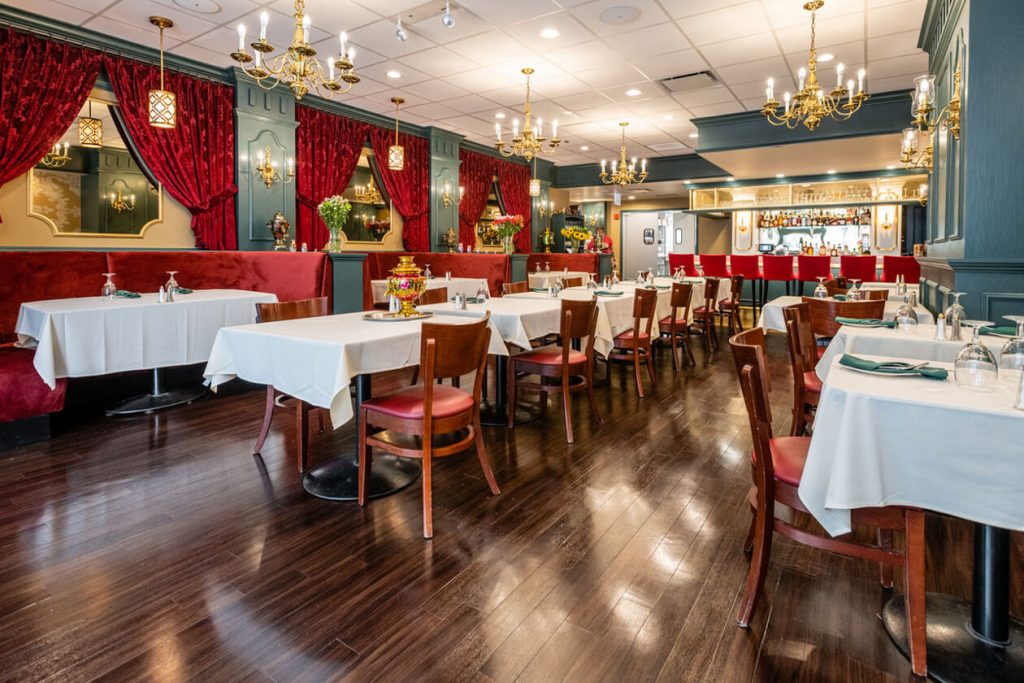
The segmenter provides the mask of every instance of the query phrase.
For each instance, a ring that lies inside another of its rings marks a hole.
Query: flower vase
[[[338,253],[342,252],[341,229],[339,226],[328,226],[329,232],[329,240],[322,250],[331,253]]]
[[[502,237],[503,254],[511,254],[515,253],[515,247],[512,235],[506,235]]]

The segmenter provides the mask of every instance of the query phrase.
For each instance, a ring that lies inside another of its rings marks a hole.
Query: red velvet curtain
[[[459,209],[460,226],[459,231],[459,241],[464,244],[475,245],[476,241],[475,227],[485,207],[500,160],[492,156],[464,149],[460,149],[459,183],[465,190]]]
[[[100,54],[78,47],[17,32],[3,27],[0,31],[0,186],[30,170],[64,134],[74,121],[97,78],[100,61]]]
[[[354,120],[305,106],[299,105],[297,109],[297,177],[296,181],[297,217],[296,242],[306,243],[310,249],[319,249],[329,240],[329,231],[317,212],[317,205],[327,197],[343,193],[350,181],[367,138],[370,126]]]
[[[378,166],[384,187],[394,206],[403,219],[403,238],[406,251],[430,251],[429,220],[429,171],[430,157],[428,139],[401,133],[398,141],[404,148],[404,170],[392,171],[387,166],[388,148],[394,143],[394,131],[370,126],[369,135],[374,154],[379,161]]]
[[[532,199],[529,194],[529,185],[531,178],[530,166],[508,162],[499,161],[498,177],[505,210],[510,215],[519,214],[523,216],[524,228],[514,236],[514,243],[517,251],[523,253],[530,253],[532,249],[531,224],[532,206]]]
[[[130,135],[143,160],[171,197],[185,206],[192,213],[192,227],[198,248],[228,250],[238,248],[234,197],[238,191],[235,185],[233,91],[231,87],[169,71],[165,73],[166,89],[175,93],[177,98],[177,126],[172,129],[162,129],[148,125],[148,91],[159,87],[159,68],[109,55],[104,55],[104,63]]]

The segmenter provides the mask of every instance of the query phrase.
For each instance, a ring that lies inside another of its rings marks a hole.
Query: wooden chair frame
[[[693,282],[673,282],[671,295],[671,312],[669,317],[659,321],[659,337],[663,343],[666,338],[670,339],[672,356],[673,370],[678,372],[681,368],[677,350],[680,344],[691,364],[696,365],[695,360],[689,345],[689,323],[692,298]]]
[[[632,328],[634,338],[627,340],[618,340],[607,356],[609,376],[612,362],[632,362],[636,385],[639,397],[645,397],[640,366],[645,363],[653,389],[657,384],[653,366],[652,331],[655,320],[658,294],[657,290],[638,287],[635,291],[633,312],[634,324]],[[642,330],[642,320],[646,320],[646,327],[643,331],[647,334],[646,342],[635,333]],[[619,346],[620,341],[628,341],[627,345]]]
[[[745,279],[743,275],[732,275],[730,278],[730,294],[728,298],[724,299],[719,302],[717,314],[719,319],[719,325],[724,327],[724,321],[727,315],[729,333],[734,334],[739,331],[744,331],[740,317],[741,302],[743,287]]]
[[[793,399],[791,436],[804,436],[808,426],[813,424],[814,414],[821,395],[816,391],[811,391],[806,385],[804,372],[815,371],[818,357],[816,342],[810,323],[808,303],[801,303],[785,307],[783,312],[787,333],[787,342],[793,376]]]
[[[810,304],[809,309],[810,322],[814,334],[823,337],[832,338],[842,326],[835,321],[836,316],[862,319],[869,318],[883,319],[885,306],[885,300],[841,301],[803,297],[803,302]]]
[[[526,293],[530,291],[530,289],[528,281],[519,281],[517,282],[507,282],[502,285],[503,295],[512,294]]]
[[[705,351],[709,354],[719,349],[718,335],[715,323],[715,316],[717,308],[717,297],[720,282],[720,278],[705,277],[704,306],[694,310],[693,325],[699,328],[704,337]]]

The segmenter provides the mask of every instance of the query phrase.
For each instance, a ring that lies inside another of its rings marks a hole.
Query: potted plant
[[[341,194],[325,198],[319,205],[317,209],[319,214],[329,229],[330,238],[323,250],[332,253],[342,252],[341,232],[347,222],[352,205]]]
[[[513,241],[514,236],[524,227],[524,221],[522,215],[500,215],[496,217],[493,222],[493,227],[501,239],[503,246],[503,250],[505,254],[510,254],[515,252],[515,247]]]

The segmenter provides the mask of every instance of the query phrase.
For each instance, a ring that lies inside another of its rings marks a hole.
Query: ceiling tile
[[[60,4],[73,7],[80,10],[95,14],[101,12],[116,2],[116,0],[60,0]]]
[[[598,36],[606,36],[640,28],[668,21],[669,17],[659,6],[655,0],[629,0],[628,4],[620,0],[595,0],[591,2],[574,7],[569,11]],[[628,23],[609,23],[601,16],[607,12],[622,8],[638,10],[639,14],[636,18]]]
[[[436,79],[427,79],[422,82],[409,85],[404,84],[405,79],[403,71],[403,78],[393,82],[399,85],[400,90],[433,102],[441,102],[451,107],[450,100],[468,95],[468,91]]]
[[[786,0],[765,0],[765,7],[771,26],[776,29],[800,25],[806,27],[808,37],[809,33],[811,15],[808,11],[803,9],[802,2],[790,2]],[[825,6],[817,12],[817,21],[819,25],[825,21],[864,10],[864,0],[827,0]]]
[[[631,60],[640,57],[654,56],[674,52],[692,47],[681,32],[672,22],[667,22],[640,29],[606,37],[607,42],[615,48],[624,56]]]
[[[364,6],[385,17],[390,18],[393,22],[398,14],[417,7],[423,4],[423,0],[358,0],[358,4]],[[334,0],[318,0],[321,2]]]
[[[671,97],[667,96],[662,96],[658,97],[654,97],[641,101],[628,103],[628,107],[632,111],[642,115],[655,114],[663,112],[676,111],[679,109],[679,103]]]
[[[727,103],[707,105],[699,107],[693,107],[690,110],[694,117],[716,116],[719,115],[744,111],[744,107],[738,102],[734,101],[731,105]]]
[[[103,16],[97,16],[83,24],[86,28],[109,35],[115,35],[123,39],[152,48],[157,48],[159,44],[158,32],[149,30],[134,23],[128,24]],[[182,41],[172,37],[168,31],[165,35],[165,47],[169,50]],[[234,47],[237,47],[237,37],[236,35]],[[147,27],[154,28],[147,23]]]
[[[928,57],[926,53],[922,52],[917,54],[881,60],[873,61],[868,72],[869,79],[906,75],[910,76],[907,81],[907,88],[913,87],[912,78],[928,71]]]
[[[459,40],[446,44],[449,48],[458,54],[478,64],[486,66],[525,59],[533,53],[520,43],[512,38],[494,29],[485,33],[469,38]]]
[[[72,24],[78,25],[92,18],[93,12],[50,0],[5,0],[4,4],[18,9]]]
[[[437,103],[429,103],[427,104],[421,104],[413,106],[407,106],[404,110],[411,114],[423,117],[432,121],[438,121],[444,119],[451,118],[458,115],[458,112],[444,105]]]
[[[204,63],[224,67],[229,67],[238,66],[237,62],[232,59],[228,53],[215,51],[192,43],[183,43],[168,50],[168,52]]]
[[[514,24],[503,26],[503,30],[518,40],[528,44],[535,45],[540,49],[548,47],[553,50],[593,40],[595,35],[567,12],[563,11],[523,21]],[[541,34],[544,29],[553,29],[558,31],[559,35],[553,39],[544,38]]]
[[[867,28],[869,37],[877,37],[912,30],[920,30],[926,0],[910,0],[912,1],[889,5],[868,10],[868,17]]]
[[[790,72],[787,62],[781,56],[775,56],[767,59],[756,60],[718,68],[715,72],[723,82],[730,86],[735,83],[747,83],[755,81],[765,83],[770,76],[780,83],[783,78],[787,78]]]
[[[699,49],[713,67],[719,67],[766,58],[779,55],[778,46],[772,33],[761,33],[753,36],[749,36],[740,41],[726,41],[703,46]]]
[[[919,30],[912,30],[874,38],[868,39],[868,55],[871,60],[882,59],[913,54],[917,54],[920,50],[917,45],[919,36]]]
[[[555,101],[565,109],[574,113],[580,110],[611,104],[611,100],[599,92],[591,91],[590,92],[556,98]]]
[[[443,3],[438,2],[439,10],[436,15],[410,25],[416,32],[439,44],[477,35],[491,29],[489,24],[468,12],[453,8],[452,13],[455,23],[450,28],[443,25],[441,19],[443,11]]]
[[[607,43],[603,40],[598,39],[586,43],[545,52],[544,56],[548,61],[569,72],[593,68],[622,61],[622,56],[614,50],[610,49]]]
[[[341,31],[351,31],[356,28],[370,24],[381,19],[382,15],[357,4],[351,0],[306,0],[305,11],[310,17],[313,25],[336,37]],[[294,14],[294,0],[275,0],[266,4],[267,6],[289,17]],[[245,19],[258,27],[258,7],[251,11],[253,17]],[[259,0],[229,0],[228,4],[244,2],[253,7],[255,2],[262,4]],[[217,0],[221,5],[226,4],[221,0]],[[255,30],[252,25],[249,30]],[[368,3],[369,7],[374,3]]]
[[[551,0],[517,0],[513,2],[505,2],[493,0],[458,0],[458,3],[482,19],[496,25],[501,25],[533,18],[543,15],[558,12],[561,8]]]
[[[630,60],[632,64],[650,79],[656,80],[699,72],[707,69],[708,65],[700,55],[698,51],[693,49],[687,49],[652,57],[647,57]]]
[[[397,60],[402,64],[439,76],[446,74],[452,74],[471,69],[477,66],[444,47],[435,47],[403,57]]]
[[[817,21],[816,42],[818,46],[835,45],[864,40],[864,18],[861,12],[825,19],[820,16]],[[806,53],[810,45],[810,28],[809,23],[801,24],[775,30],[780,44],[784,46],[787,52],[794,52],[801,51]]]
[[[581,71],[575,74],[577,78],[594,88],[608,88],[646,80],[643,74],[633,66],[623,63],[605,67]]]
[[[469,94],[462,96],[449,99],[445,101],[445,104],[460,112],[485,116],[493,120],[493,114],[505,108],[500,104],[488,99],[475,94]]]
[[[414,52],[427,49],[434,46],[432,42],[416,33],[410,28],[406,30],[408,37],[406,41],[399,41],[396,36],[395,22],[389,19],[385,19],[356,29],[348,32],[351,39],[355,44],[372,46],[371,49],[388,57],[399,57]]]
[[[688,17],[679,23],[685,34],[694,45],[701,46],[756,34],[768,29],[768,20],[759,2],[746,2],[738,5],[734,5]]]
[[[681,104],[691,110],[696,106],[725,103],[735,103],[736,99],[730,91],[723,86],[718,86],[694,91],[686,93],[680,93],[675,95],[675,99]]]
[[[445,76],[442,80],[472,92],[479,92],[501,86],[512,86],[513,81],[500,76],[492,70],[487,68],[476,68],[456,74]]]
[[[159,34],[159,29],[149,23],[148,17],[156,15],[166,17],[174,21],[174,26],[165,30],[165,41],[181,42],[206,33],[218,27],[216,22],[207,20],[192,12],[187,12],[176,6],[172,8],[147,0],[121,0],[103,12],[104,17],[143,29],[154,34]],[[233,47],[237,46],[237,38],[228,46]],[[124,37],[115,33],[119,37]]]
[[[396,90],[411,84],[429,80],[433,78],[428,74],[409,67],[402,66],[390,60],[356,70],[358,74],[385,83],[391,83]],[[402,76],[397,79],[393,79],[387,76],[388,71],[398,71]]]
[[[662,5],[671,17],[675,18],[686,17],[720,9],[735,5],[741,4],[746,0],[661,0]]]

